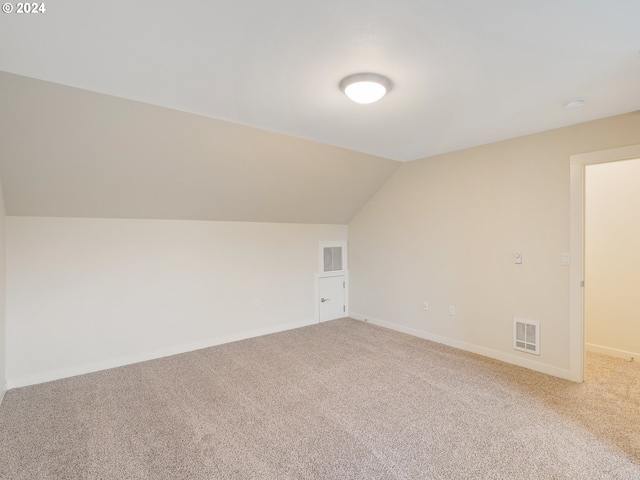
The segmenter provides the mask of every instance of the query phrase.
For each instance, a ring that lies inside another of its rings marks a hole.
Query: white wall
[[[640,357],[640,159],[592,165],[587,166],[585,180],[585,302],[586,337],[588,349],[611,355],[623,357]]]
[[[318,269],[319,241],[347,239],[347,226],[189,221],[7,217],[7,374],[10,388],[96,370],[202,347],[239,338],[300,326],[314,321],[314,275]],[[254,299],[260,299],[261,307],[255,308]]]
[[[570,378],[569,337],[569,268],[561,265],[562,253],[569,252],[570,212],[570,155],[640,143],[640,112],[628,114],[414,161],[403,165],[349,224],[350,270],[350,306],[352,316],[558,376]],[[539,321],[541,337],[540,356],[514,351],[512,337],[514,316]],[[514,265],[513,252],[522,252],[523,264]],[[456,316],[448,316],[448,305],[456,306]],[[422,300],[429,300],[429,311],[422,310]]]
[[[5,316],[6,280],[5,255],[5,238],[6,220],[3,194],[1,184],[0,186],[0,404],[2,401],[6,388],[6,321]]]

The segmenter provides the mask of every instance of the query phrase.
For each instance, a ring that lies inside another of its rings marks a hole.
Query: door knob
[[[321,298],[321,302],[325,302],[331,300],[328,298]]]

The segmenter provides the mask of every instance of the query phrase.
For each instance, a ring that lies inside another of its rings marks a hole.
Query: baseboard
[[[591,352],[598,353],[614,357],[628,359],[640,359],[640,353],[636,353],[615,349],[598,345],[586,343],[586,350]]]
[[[421,338],[480,355],[539,372],[565,379],[575,381],[570,371],[517,356],[479,346],[408,327],[385,321],[361,314],[350,312],[349,316],[357,320],[365,321],[372,324]]]
[[[8,382],[5,382],[0,391],[0,405],[1,405],[4,398],[6,392],[8,388],[7,383]]]
[[[5,385],[6,389],[18,388],[85,374],[151,360],[233,342],[294,329],[316,324],[317,319],[309,319],[292,323],[282,324],[246,332],[223,336],[198,342],[111,359],[104,361],[70,367],[14,379],[9,379]]]

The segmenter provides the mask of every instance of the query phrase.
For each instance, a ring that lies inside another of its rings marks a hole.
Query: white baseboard
[[[160,358],[242,340],[303,327],[318,323],[316,319],[310,319],[292,323],[282,324],[246,332],[228,335],[198,342],[161,349],[117,358],[50,371],[14,379],[9,379],[5,385],[5,390],[43,383],[56,380],[99,371]]]
[[[385,321],[361,314],[350,312],[349,316],[357,320],[361,320],[379,326],[421,338],[480,355],[547,374],[565,379],[574,381],[570,371],[517,356],[479,346],[408,327]]]
[[[603,346],[592,344],[586,343],[586,350],[591,352],[598,353],[614,357],[628,359],[640,359],[640,353],[635,353]]]
[[[0,391],[0,405],[1,405],[4,398],[6,392],[8,388],[7,386],[7,382],[5,382]]]

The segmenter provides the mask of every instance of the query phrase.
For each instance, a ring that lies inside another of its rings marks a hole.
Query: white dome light
[[[352,100],[358,103],[365,104],[372,103],[379,100],[391,89],[392,85],[391,81],[387,78],[381,75],[373,73],[357,73],[349,76],[343,79],[339,85],[342,91]]]

